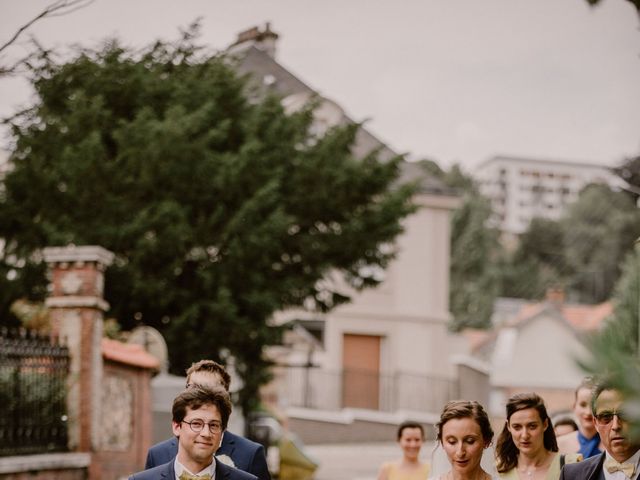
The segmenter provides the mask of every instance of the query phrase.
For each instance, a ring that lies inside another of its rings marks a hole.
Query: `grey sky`
[[[175,39],[179,30],[200,15],[203,19],[203,41],[215,48],[225,48],[241,30],[270,21],[273,30],[280,34],[277,58],[286,67],[325,96],[337,101],[356,120],[370,119],[367,128],[397,151],[409,153],[411,158],[431,158],[445,165],[458,161],[469,167],[496,153],[615,164],[624,157],[640,153],[640,20],[631,5],[622,0],[604,0],[598,8],[590,8],[584,0],[223,0],[97,0],[88,7],[65,17],[46,19],[29,30],[46,46],[80,43],[94,45],[106,36],[117,36],[130,45],[142,46],[158,38]],[[49,1],[0,0],[0,42],[41,10]],[[22,80],[0,78],[0,115],[5,115],[29,99],[29,90]],[[13,56],[22,54],[24,50],[19,44],[8,52]]]

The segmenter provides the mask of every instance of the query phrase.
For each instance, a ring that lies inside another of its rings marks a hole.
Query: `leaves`
[[[240,398],[245,411],[256,406],[258,385],[269,377],[263,348],[278,341],[280,331],[266,322],[278,310],[314,302],[319,310],[328,310],[349,297],[322,279],[331,273],[356,289],[378,284],[378,279],[368,273],[374,267],[384,268],[394,256],[387,247],[401,231],[401,220],[413,211],[411,186],[396,185],[401,157],[382,163],[374,152],[361,159],[351,154],[359,125],[337,126],[319,138],[311,134],[311,109],[286,116],[278,97],[247,100],[247,80],[236,75],[228,58],[208,54],[196,45],[197,31],[191,30],[175,43],[158,42],[135,54],[112,40],[95,50],[82,49],[63,64],[44,54],[31,71],[38,98],[32,108],[10,119],[16,142],[0,198],[0,235],[6,242],[2,264],[17,273],[2,291],[14,299],[22,284],[32,297],[42,295],[45,281],[36,251],[47,245],[98,244],[116,253],[116,262],[106,273],[106,296],[112,315],[127,329],[142,322],[160,329],[168,340],[172,371],[179,372],[199,358],[227,359],[224,352],[232,353],[245,384]]]

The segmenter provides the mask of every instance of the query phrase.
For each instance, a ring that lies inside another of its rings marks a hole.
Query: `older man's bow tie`
[[[179,480],[211,480],[211,475],[209,474],[204,474],[200,476],[193,475],[186,472],[182,472],[179,477]]]
[[[604,466],[609,473],[614,473],[621,470],[627,478],[631,478],[635,471],[635,465],[630,463],[621,464],[613,459],[608,459],[604,462]]]

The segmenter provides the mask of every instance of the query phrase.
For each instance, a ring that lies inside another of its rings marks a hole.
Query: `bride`
[[[449,401],[445,406],[437,426],[437,444],[432,465],[434,473],[438,471],[437,449],[442,448],[446,454],[449,464],[449,469],[441,474],[434,476],[429,480],[490,480],[498,477],[489,474],[482,465],[483,454],[490,446],[493,436],[493,432],[486,412],[478,402],[462,400]],[[485,460],[488,465],[487,469],[493,471],[491,466],[493,462],[489,454]]]

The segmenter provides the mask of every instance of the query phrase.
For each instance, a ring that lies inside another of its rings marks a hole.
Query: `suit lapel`
[[[603,480],[604,478],[603,469],[603,465],[606,454],[603,452],[599,457],[598,461],[594,463],[594,467],[588,474],[587,480]]]
[[[175,479],[174,460],[173,460],[167,464],[167,468],[163,469],[161,476],[162,478],[171,479],[171,480]]]
[[[215,476],[216,480],[219,480],[228,479],[230,475],[230,468],[225,468],[220,461],[216,461],[215,465]]]

